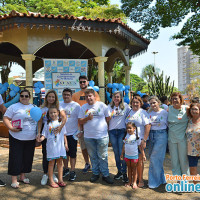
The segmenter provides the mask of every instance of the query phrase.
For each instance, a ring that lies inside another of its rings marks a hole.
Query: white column
[[[25,60],[25,64],[26,76],[26,86],[33,86],[33,78],[32,67],[32,63],[35,59],[35,56],[32,54],[21,54],[23,60]],[[31,88],[26,88],[30,91],[31,95],[30,103],[33,103],[33,89]]]
[[[112,78],[114,74],[113,72],[108,72],[108,83],[112,83]]]
[[[104,69],[104,62],[106,62],[108,58],[109,57],[95,57],[95,60],[98,64],[98,83],[100,88],[99,92],[99,96],[100,96],[102,102],[105,102],[105,80],[104,76],[105,78]]]
[[[126,85],[130,85],[130,74],[131,66],[124,66],[123,68],[125,71],[125,77]]]

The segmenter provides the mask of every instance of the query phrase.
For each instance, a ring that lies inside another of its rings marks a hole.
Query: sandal
[[[144,188],[144,182],[140,182],[138,185],[139,188]]]
[[[50,187],[55,188],[59,188],[59,185],[56,183],[52,183],[54,184],[49,184]]]
[[[19,182],[21,182],[25,184],[30,184],[30,180],[27,178],[22,179],[24,180],[19,180]]]
[[[12,188],[17,189],[19,188],[19,182],[15,182],[17,183],[12,183],[11,186]]]
[[[59,182],[58,185],[61,187],[65,187],[67,185],[63,182]]]
[[[132,184],[125,184],[125,187],[130,188],[132,187]]]

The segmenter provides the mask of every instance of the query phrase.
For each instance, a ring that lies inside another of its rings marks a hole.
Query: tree
[[[150,65],[152,64],[148,65],[142,69],[141,77],[147,81],[147,82],[151,82],[153,78],[154,74],[154,73],[158,74],[160,70],[159,68],[155,68],[154,65]]]
[[[11,70],[12,62],[8,62],[7,65],[5,65],[1,66],[1,79],[2,83],[8,82],[8,76]]]
[[[174,39],[182,39],[177,45],[189,45],[195,54],[200,55],[200,30],[199,32],[200,24],[200,0],[161,0],[121,0],[122,4],[122,9],[127,16],[134,22],[138,22],[142,24],[142,28],[138,32],[149,39],[151,38],[155,39],[158,38],[160,32],[160,28],[163,28],[177,26],[187,17],[188,17],[187,21],[184,24],[180,32],[171,37]]]
[[[147,83],[141,78],[135,74],[130,74],[131,90],[131,91],[135,92],[139,91],[147,93],[146,92],[149,90],[147,89],[146,91],[145,86],[147,86]]]
[[[55,1],[49,0],[44,0],[40,1],[36,0],[2,0],[0,11],[1,15],[10,13],[13,10],[17,10],[15,11],[26,13],[29,11],[44,14],[64,15],[68,14],[69,15],[73,15],[77,17],[83,16],[89,18],[107,18],[105,19],[114,18],[121,18],[125,23],[126,19],[125,15],[122,10],[118,8],[118,5],[111,5],[109,4],[109,0],[53,0]]]

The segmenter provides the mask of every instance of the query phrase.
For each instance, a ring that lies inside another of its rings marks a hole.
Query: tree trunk
[[[12,63],[10,62],[6,65],[2,66],[1,77],[2,83],[8,82],[8,77],[11,70]]]

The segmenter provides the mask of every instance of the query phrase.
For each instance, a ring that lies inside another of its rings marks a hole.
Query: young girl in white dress
[[[47,113],[47,118],[49,120],[45,123],[44,128],[42,134],[42,136],[37,138],[38,142],[42,142],[46,137],[47,139],[47,159],[49,162],[48,169],[49,181],[49,185],[54,188],[63,187],[67,186],[66,185],[63,181],[63,175],[62,160],[67,158],[66,157],[66,149],[68,152],[68,147],[66,135],[66,132],[65,125],[62,129],[60,133],[56,134],[54,130],[59,126],[61,125],[60,111],[55,106],[51,106],[53,107],[50,107]],[[53,170],[55,162],[56,159],[58,171],[58,183],[55,183],[53,179]]]
[[[128,171],[128,176],[129,182],[124,186],[128,187],[132,187],[134,189],[138,188],[137,187],[137,172],[138,154],[138,146],[144,160],[146,160],[144,149],[142,149],[140,144],[140,140],[138,136],[137,129],[136,125],[132,122],[128,122],[126,125],[126,132],[127,132],[123,141],[124,141],[123,149],[122,150],[121,156],[120,158],[125,160],[127,165]]]

